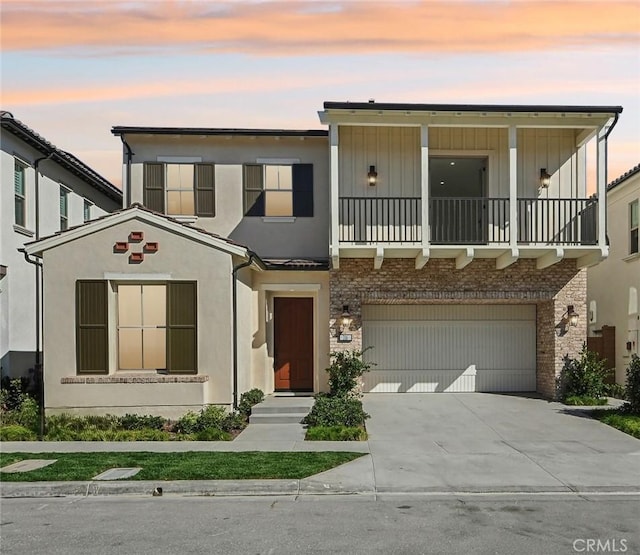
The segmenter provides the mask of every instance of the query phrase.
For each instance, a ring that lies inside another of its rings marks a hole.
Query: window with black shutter
[[[78,374],[108,374],[108,296],[107,281],[101,280],[78,280],[76,284],[76,362]]]
[[[183,374],[197,374],[197,282],[174,281],[167,283],[167,367],[168,373]]]

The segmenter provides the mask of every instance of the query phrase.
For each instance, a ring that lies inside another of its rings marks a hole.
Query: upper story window
[[[69,191],[62,186],[60,186],[59,193],[59,227],[61,231],[68,229],[68,211]]]
[[[91,209],[92,203],[89,201],[85,199],[84,201],[83,208],[83,218],[84,222],[91,220]]]
[[[144,205],[149,209],[172,216],[192,216],[215,217],[215,199],[214,164],[152,163],[145,163],[144,168]]]
[[[629,236],[630,254],[634,254],[639,252],[639,218],[640,206],[639,208],[640,200],[635,200],[629,204],[629,222],[630,234]]]
[[[313,164],[274,165],[264,164],[246,164],[244,168],[244,193],[243,197],[244,215],[249,216],[286,217],[313,217]]]
[[[26,169],[25,165],[16,160],[14,167],[14,202],[15,224],[22,227],[26,227],[26,184],[25,186]]]

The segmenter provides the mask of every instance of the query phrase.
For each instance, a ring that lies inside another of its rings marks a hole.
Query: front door
[[[274,302],[274,326],[275,390],[280,391],[286,390],[295,391],[313,391],[313,298],[275,297]]]

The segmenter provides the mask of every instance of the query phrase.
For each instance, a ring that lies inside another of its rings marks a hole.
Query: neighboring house
[[[267,392],[316,392],[325,390],[330,350],[375,347],[365,355],[376,365],[364,380],[365,391],[536,391],[553,398],[564,354],[577,355],[586,337],[586,268],[606,258],[605,201],[607,139],[622,109],[618,107],[442,105],[326,102],[319,118],[329,131],[113,127],[124,144],[125,205],[136,203],[120,212],[29,245],[28,252],[43,257],[46,279],[45,305],[46,399],[48,409],[176,414],[207,403],[231,405],[249,388],[257,387]],[[597,196],[587,197],[587,142],[597,142]],[[75,319],[57,317],[67,307],[74,307]]]
[[[0,153],[1,182],[0,203],[0,362],[3,377],[28,376],[35,367],[38,347],[36,333],[36,266],[27,262],[23,253],[18,251],[25,243],[98,217],[122,207],[122,196],[120,190],[73,155],[58,148],[9,113],[4,110],[1,114]],[[67,308],[57,316],[69,314]]]
[[[615,351],[611,365],[615,367],[615,378],[617,383],[624,384],[626,380],[626,371],[633,353],[640,355],[640,307],[639,303],[640,281],[640,250],[639,240],[640,196],[640,163],[607,186],[607,208],[608,236],[610,243],[610,254],[606,261],[588,270],[589,336],[601,335],[604,326],[615,327],[615,344],[607,346],[609,351]]]

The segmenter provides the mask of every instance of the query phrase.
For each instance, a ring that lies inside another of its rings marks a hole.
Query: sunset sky
[[[0,106],[61,148],[70,151],[113,182],[121,183],[121,142],[109,132],[113,125],[238,127],[321,128],[317,115],[324,100],[397,102],[621,105],[625,108],[609,142],[609,181],[640,162],[640,1],[471,0],[370,2],[366,1],[239,1],[1,0],[2,81]]]

